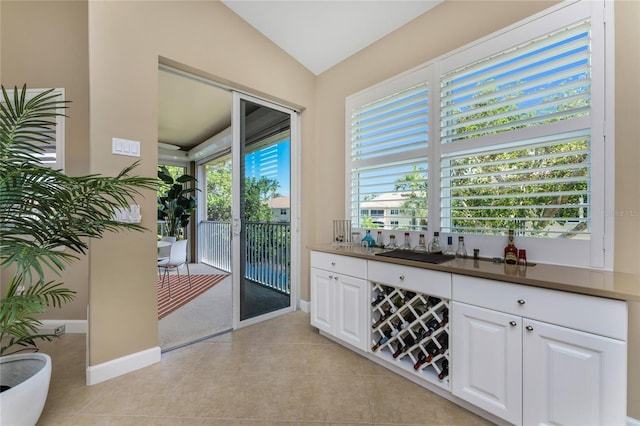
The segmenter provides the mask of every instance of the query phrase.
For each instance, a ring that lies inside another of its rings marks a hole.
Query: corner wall
[[[305,149],[313,144],[315,86],[315,76],[286,54],[218,1],[131,2],[89,2],[90,102],[91,138],[90,171],[96,173],[113,174],[132,162],[130,158],[111,155],[111,137],[117,137],[141,141],[141,163],[135,173],[155,177],[157,162],[157,84],[158,62],[161,57],[196,70],[199,74],[246,88],[255,94],[266,93],[289,104],[307,108],[302,115],[303,168],[310,165]],[[138,233],[122,233],[92,242],[90,267],[89,364],[93,366],[130,354],[141,352],[157,345],[156,270],[155,232]],[[143,217],[142,226],[155,230],[156,194],[147,193],[140,203]],[[302,233],[304,246],[309,210],[303,203]],[[303,173],[302,193],[308,193],[309,178]],[[302,272],[303,288],[308,287],[308,273]]]

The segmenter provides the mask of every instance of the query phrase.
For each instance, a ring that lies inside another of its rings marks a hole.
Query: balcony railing
[[[261,285],[290,295],[290,223],[283,223],[245,222],[245,278]],[[200,248],[201,262],[231,273],[231,223],[227,221],[201,221],[198,233]]]

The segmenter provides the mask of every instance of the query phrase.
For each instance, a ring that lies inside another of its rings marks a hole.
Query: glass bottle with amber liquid
[[[518,261],[518,250],[514,243],[514,230],[510,229],[508,232],[508,243],[504,250],[504,260],[506,264],[515,265]]]

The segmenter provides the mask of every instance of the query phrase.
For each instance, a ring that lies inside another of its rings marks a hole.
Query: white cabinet
[[[515,316],[453,301],[452,308],[452,362],[452,390],[453,394],[497,416],[515,424],[520,424],[522,416],[522,346],[521,319]]]
[[[622,425],[626,421],[626,304],[622,302],[462,276],[453,276],[452,332],[452,390],[453,394],[484,409],[489,412],[514,424],[537,425]],[[539,320],[551,317],[557,324]]]
[[[368,338],[367,309],[366,260],[318,252],[311,252],[311,324],[319,329],[336,337],[354,346],[359,349],[366,350]]]
[[[524,353],[523,362],[524,399],[523,424],[528,425],[624,425],[626,421],[626,344],[622,341],[526,319],[523,324],[524,329],[523,344]]]

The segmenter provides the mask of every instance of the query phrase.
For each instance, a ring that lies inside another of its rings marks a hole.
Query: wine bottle
[[[404,303],[403,299],[399,296],[398,296],[392,300],[391,303],[396,309],[398,309],[404,305]]]
[[[448,347],[448,333],[444,332],[437,336],[436,341],[437,339],[439,346],[440,344],[439,354],[443,354],[447,351]]]
[[[373,322],[372,328],[374,329],[378,327],[380,325],[393,314],[390,310],[390,308],[385,308],[387,309],[384,309],[378,320],[374,323]]]
[[[407,303],[416,296],[416,293],[411,291],[406,291],[404,295],[406,303]]]
[[[391,337],[390,333],[388,330],[384,330],[386,331],[383,331],[383,335],[374,345],[371,349],[375,352],[379,347],[387,342]]]
[[[387,295],[391,294],[394,290],[394,288],[389,286],[382,286],[384,290],[384,291]]]
[[[425,349],[427,351],[426,362],[429,363],[434,357],[440,353],[440,351],[436,344],[431,340],[426,344]]]
[[[372,301],[371,306],[374,307],[381,303],[385,298],[385,295],[382,293],[378,293],[376,297],[374,297]]]
[[[416,334],[416,341],[419,342],[423,340],[428,337],[427,332],[421,325],[418,330],[415,334]]]
[[[441,302],[441,299],[433,296],[429,296],[427,300],[427,307],[430,308],[434,307],[435,306]]]
[[[398,348],[395,353],[394,351],[393,357],[396,358],[406,351],[412,346],[416,343],[413,337],[410,333],[406,333],[402,338],[404,343],[401,345],[399,344]]]
[[[418,370],[423,364],[427,362],[427,355],[423,352],[421,351],[416,362],[413,367],[414,367],[415,370]]]
[[[504,257],[505,263],[512,265],[517,264],[518,260],[518,250],[514,243],[514,230],[510,229],[508,232],[508,245],[504,249]]]
[[[443,327],[448,323],[449,319],[449,312],[448,308],[446,308],[441,312],[440,316],[441,314],[442,319],[440,323],[440,327]]]
[[[427,336],[431,336],[436,330],[440,328],[440,324],[435,318],[431,318],[427,323],[426,325],[427,329]]]
[[[440,367],[441,371],[438,376],[439,379],[441,380],[448,376],[449,372],[449,362],[447,359],[443,359],[443,360]]]

